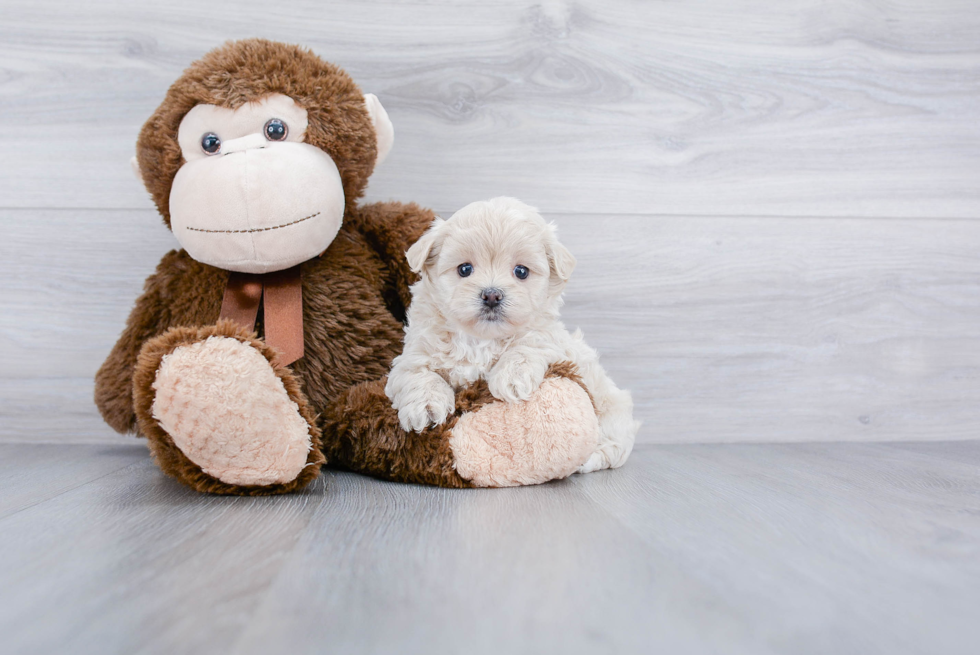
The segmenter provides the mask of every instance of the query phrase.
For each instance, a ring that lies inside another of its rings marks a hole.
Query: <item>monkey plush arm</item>
[[[404,310],[410,303],[409,286],[418,280],[418,276],[412,272],[405,258],[405,253],[430,226],[437,216],[432,210],[421,207],[414,203],[383,202],[361,206],[349,219],[365,237],[386,263],[390,272],[393,301],[397,300],[400,307],[389,307],[400,320],[404,320]]]
[[[95,402],[104,420],[116,431],[122,433],[135,432],[136,422],[133,404],[132,373],[142,345],[148,340],[161,333],[168,327],[169,315],[166,299],[166,270],[172,270],[178,251],[170,251],[161,261],[155,273],[146,280],[143,293],[138,299],[128,319],[124,330],[111,352],[96,374],[95,381]]]

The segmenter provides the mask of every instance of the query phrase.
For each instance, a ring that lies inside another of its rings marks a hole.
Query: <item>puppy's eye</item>
[[[522,265],[517,265],[514,269],[514,275],[519,279],[523,280],[527,278],[529,274],[528,268]]]
[[[212,155],[217,154],[220,150],[221,140],[215,133],[207,133],[202,137],[201,144],[202,150],[208,155]]]
[[[281,141],[285,140],[288,134],[288,126],[281,120],[277,118],[272,118],[264,125],[264,134],[268,141]]]
[[[472,264],[468,263],[463,263],[457,267],[457,272],[460,277],[467,277],[472,274],[473,270]]]

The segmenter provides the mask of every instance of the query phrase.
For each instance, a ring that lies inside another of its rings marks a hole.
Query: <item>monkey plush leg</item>
[[[149,441],[151,451],[163,471],[198,491],[225,494],[252,495],[284,493],[302,488],[316,477],[323,460],[320,448],[319,433],[298,382],[289,369],[274,366],[275,353],[259,339],[228,320],[217,325],[199,328],[174,328],[147,343],[142,347],[134,375],[134,403],[140,431]]]
[[[476,487],[502,487],[536,484],[567,477],[578,470],[595,450],[599,436],[599,426],[592,400],[575,373],[572,364],[563,363],[551,367],[544,381],[527,401],[514,403],[494,402],[476,411],[462,415],[453,427],[449,443],[454,455],[456,471]]]
[[[330,407],[322,422],[331,462],[362,473],[385,479],[450,487],[497,487],[535,484],[566,477],[576,471],[595,450],[598,438],[598,423],[590,397],[570,364],[563,363],[551,367],[543,384],[526,402],[505,403],[494,400],[483,381],[457,394],[456,411],[444,424],[429,428],[420,433],[406,433],[400,427],[397,413],[384,393],[384,380],[356,385]]]

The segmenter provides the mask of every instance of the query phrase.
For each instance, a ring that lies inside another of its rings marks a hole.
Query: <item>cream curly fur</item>
[[[561,294],[576,262],[572,254],[557,241],[555,227],[545,222],[535,209],[513,198],[500,197],[467,205],[447,220],[438,219],[406,255],[411,268],[421,274],[421,280],[413,286],[403,353],[396,358],[385,389],[405,430],[421,430],[429,425],[442,423],[454,410],[454,392],[484,377],[493,396],[508,403],[526,400],[541,384],[550,364],[561,361],[573,361],[595,402],[600,434],[597,449],[578,471],[585,472],[622,466],[631,452],[639,423],[633,420],[630,392],[618,389],[599,364],[598,354],[584,342],[580,330],[571,335],[560,320]],[[483,298],[487,291],[501,295],[498,306],[490,308]],[[523,280],[514,271],[519,265],[528,271]],[[473,268],[462,271],[458,268],[465,263]]]

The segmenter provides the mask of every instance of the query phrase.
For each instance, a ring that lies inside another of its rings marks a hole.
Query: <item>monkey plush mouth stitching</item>
[[[253,233],[278,229],[290,226],[313,218],[319,215],[321,212],[317,212],[306,217],[287,223],[270,227],[249,229],[237,230],[215,230],[198,228],[187,226],[187,230],[209,233]]]

